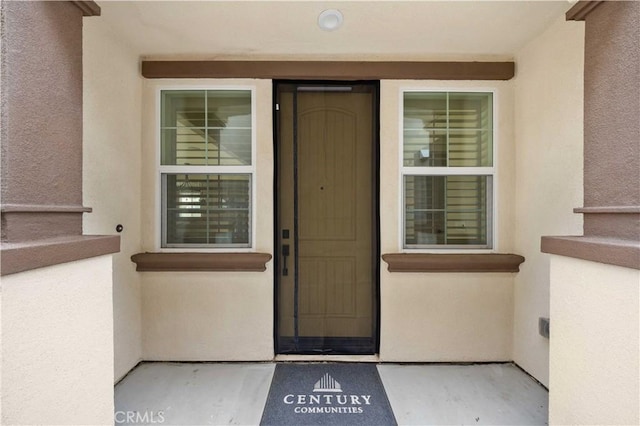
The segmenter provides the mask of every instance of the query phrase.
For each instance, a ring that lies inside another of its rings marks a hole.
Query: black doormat
[[[310,364],[277,364],[260,425],[267,426],[339,425],[397,425],[375,364],[326,363]]]

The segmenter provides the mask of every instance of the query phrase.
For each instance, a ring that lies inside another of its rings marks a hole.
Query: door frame
[[[373,215],[372,258],[373,294],[374,299],[372,306],[374,313],[373,325],[374,354],[378,354],[380,347],[380,310],[381,306],[380,291],[380,265],[381,259],[380,236],[380,86],[379,80],[295,80],[279,80],[274,79],[272,83],[272,103],[274,170],[273,191],[274,215],[273,219],[274,241],[274,272],[274,323],[273,334],[275,355],[284,354],[279,347],[278,335],[279,323],[279,273],[282,266],[280,260],[281,246],[281,236],[279,232],[279,217],[280,213],[278,184],[280,175],[279,158],[279,149],[278,89],[279,85],[330,85],[334,86],[367,85],[372,88],[373,98],[373,119],[373,141],[372,157],[374,170],[373,177],[373,205],[375,210]],[[301,351],[294,354],[308,354],[308,352]],[[285,352],[289,355],[293,352]]]

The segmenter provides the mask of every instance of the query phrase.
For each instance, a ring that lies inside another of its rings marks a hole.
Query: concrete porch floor
[[[530,377],[512,364],[450,365],[428,364],[378,364],[378,370],[397,421],[399,425],[431,425],[454,424],[481,425],[546,425],[548,417],[548,392]],[[151,362],[140,364],[115,387],[115,424],[212,425],[259,425],[275,367],[275,363],[176,363]]]

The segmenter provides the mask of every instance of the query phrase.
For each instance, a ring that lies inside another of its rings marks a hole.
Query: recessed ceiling
[[[85,26],[91,26],[93,19],[101,19],[142,57],[148,59],[190,58],[195,59],[301,59],[402,60],[491,60],[511,59],[520,48],[556,20],[561,19],[571,4],[566,1],[346,1],[338,2],[290,1],[99,1],[103,16],[85,20]],[[337,31],[324,31],[317,26],[319,16],[325,9],[339,9],[345,19]]]

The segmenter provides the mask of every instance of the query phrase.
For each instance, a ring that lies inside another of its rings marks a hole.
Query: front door
[[[276,320],[277,350],[282,353],[371,354],[377,350],[378,217],[377,196],[377,83],[352,84],[328,83],[314,84],[276,83],[277,222]]]

